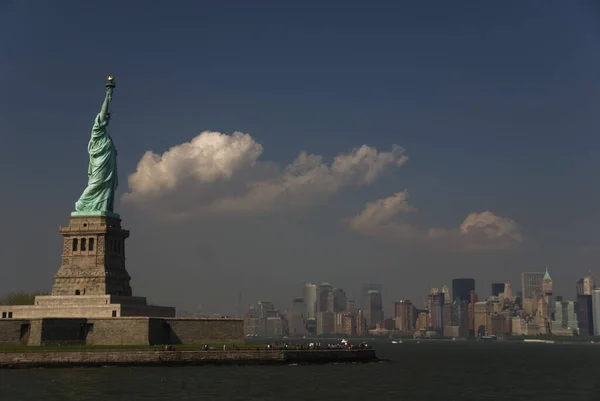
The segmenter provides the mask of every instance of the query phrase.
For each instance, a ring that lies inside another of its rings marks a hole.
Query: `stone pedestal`
[[[101,295],[132,296],[130,277],[125,266],[125,241],[129,236],[129,231],[122,229],[120,218],[111,216],[71,216],[68,226],[59,228],[64,238],[64,242],[61,266],[55,276],[55,283],[52,289],[52,295],[58,296],[79,295]]]
[[[14,306],[8,306],[0,307],[1,311],[11,312],[11,318],[18,319],[59,318],[104,318],[137,317],[171,318],[176,316],[176,309],[171,307],[148,305],[145,297],[140,297],[100,295],[60,296],[50,295],[52,296],[36,296],[34,305]]]
[[[129,231],[122,228],[120,216],[114,214],[100,213],[86,217],[78,213],[73,213],[67,226],[59,228],[64,240],[61,266],[55,276],[55,282],[50,296],[37,296],[33,306],[5,306],[2,312],[4,318],[25,319],[50,318],[95,318],[140,317],[173,318],[177,315],[174,307],[148,305],[145,297],[133,297],[130,282],[130,277],[125,266],[125,241],[129,236]]]

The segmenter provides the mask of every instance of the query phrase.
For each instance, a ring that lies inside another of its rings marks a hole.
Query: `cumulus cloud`
[[[368,203],[358,215],[348,220],[349,228],[362,234],[394,241],[410,241],[422,243],[433,243],[452,250],[461,251],[478,251],[510,248],[524,241],[516,222],[508,218],[500,217],[489,211],[478,213],[470,213],[456,229],[436,228],[423,229],[409,224],[402,220],[402,212],[415,212],[417,210],[408,203],[408,194],[406,190],[395,194],[393,196]]]
[[[282,170],[274,163],[259,160],[264,148],[248,134],[237,132],[231,135],[214,132],[203,132],[189,142],[175,146],[161,155],[147,151],[138,164],[136,171],[129,178],[129,191],[123,196],[123,201],[139,207],[178,216],[207,213],[222,213],[226,214],[268,212],[283,208],[300,208],[331,196],[345,187],[369,185],[392,168],[402,166],[408,160],[402,148],[394,145],[390,151],[386,152],[364,145],[345,154],[340,154],[328,165],[321,156],[303,152],[289,165]]]

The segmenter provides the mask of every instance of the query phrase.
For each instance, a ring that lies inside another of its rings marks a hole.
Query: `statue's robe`
[[[108,121],[101,114],[97,114],[88,146],[88,151],[90,159],[88,171],[88,183],[86,188],[76,204],[76,211],[80,212],[93,211],[98,211],[113,212],[114,206],[114,196],[118,185],[117,164],[117,152],[111,137],[107,132]]]

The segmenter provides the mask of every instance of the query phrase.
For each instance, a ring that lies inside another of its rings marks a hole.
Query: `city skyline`
[[[546,265],[544,272],[523,272],[520,291],[514,292],[511,282],[491,283],[491,296],[485,296],[483,291],[476,292],[476,281],[472,278],[454,278],[451,286],[433,287],[423,298],[423,306],[408,299],[396,299],[391,302],[391,313],[384,312],[384,301],[381,284],[362,284],[359,300],[348,298],[345,290],[325,281],[319,284],[307,282],[302,287],[303,298],[294,298],[290,307],[279,308],[271,301],[260,301],[254,306],[249,306],[244,315],[244,329],[246,336],[283,337],[290,336],[353,335],[364,336],[368,335],[383,336],[397,335],[462,338],[473,337],[490,337],[503,339],[513,336],[527,336],[550,335],[564,337],[600,335],[600,291],[591,272],[574,284],[575,295],[572,299],[554,291],[554,281]]]
[[[344,8],[312,1],[297,4],[196,2],[180,9],[161,4],[151,7],[108,1],[100,8],[84,2],[7,2],[0,5],[0,31],[9,39],[0,44],[0,83],[8,95],[0,99],[0,156],[6,167],[0,170],[2,222],[6,228],[0,235],[1,270],[0,293],[49,291],[60,262],[61,241],[56,231],[73,209],[87,175],[77,167],[88,163],[85,152],[97,105],[95,94],[107,74],[120,82],[114,102],[115,118],[109,130],[118,150],[120,183],[114,207],[133,234],[128,241],[127,264],[136,293],[146,295],[151,302],[194,311],[200,304],[208,313],[236,314],[240,291],[248,301],[267,293],[280,306],[306,277],[334,283],[357,300],[364,281],[382,283],[384,298],[400,296],[416,301],[432,287],[450,286],[453,277],[473,277],[488,289],[492,282],[509,281],[516,287],[522,271],[537,271],[547,264],[555,282],[555,293],[570,294],[574,283],[600,260],[599,211],[600,191],[595,174],[600,168],[597,72],[600,67],[594,5],[577,2],[552,2],[541,7],[515,2],[490,5],[470,2],[347,4]]]

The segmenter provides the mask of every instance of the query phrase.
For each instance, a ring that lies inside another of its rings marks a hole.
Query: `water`
[[[527,344],[511,342],[480,342],[410,341],[399,345],[385,344],[376,346],[379,358],[390,358],[391,362],[367,364],[345,364],[301,366],[211,366],[164,368],[103,368],[67,369],[0,370],[0,401],[81,400],[123,401],[152,400],[221,400],[234,401],[271,400],[275,401],[316,400],[459,400],[463,401],[504,400],[581,400],[600,401],[600,383],[597,372],[600,355],[600,346],[587,344],[562,345],[558,344]]]

